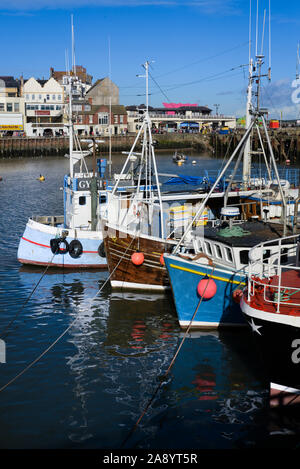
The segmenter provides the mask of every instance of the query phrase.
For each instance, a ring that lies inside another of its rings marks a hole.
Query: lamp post
[[[218,111],[220,104],[214,104],[214,105],[216,108],[216,116],[218,116]]]

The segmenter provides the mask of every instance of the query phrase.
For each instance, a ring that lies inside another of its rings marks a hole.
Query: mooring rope
[[[183,337],[171,361],[171,362],[162,379],[149,400],[146,405],[142,413],[134,425],[130,432],[121,445],[122,448],[137,428],[140,422],[146,413],[162,385],[165,383],[167,376],[172,368],[179,353],[180,349],[181,349],[186,338],[192,325],[194,319],[204,298],[204,295],[209,283],[209,280],[206,284],[205,288],[191,319]],[[214,265],[212,271],[208,278],[211,278],[215,269]]]
[[[59,341],[74,325],[81,315],[79,314],[70,324],[42,353],[19,373],[6,384],[0,388],[0,392],[7,388],[11,384],[14,382],[27,371],[39,361],[42,357],[46,355],[46,353],[52,349]],[[132,239],[118,262],[110,274],[94,297],[88,301],[93,302],[108,282],[115,271],[121,262],[130,247],[135,239],[136,235]]]
[[[15,315],[4,329],[0,337],[2,339],[6,337],[10,333],[8,332],[5,336],[5,333],[10,327],[20,314],[21,313],[28,302],[37,288],[48,269],[52,263],[53,259],[56,254],[53,254],[53,256],[51,260],[48,263],[45,269],[40,278],[33,289],[28,297],[20,309]]]

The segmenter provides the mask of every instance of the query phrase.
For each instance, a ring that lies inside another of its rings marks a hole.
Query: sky
[[[269,108],[271,118],[286,119],[300,118],[300,83],[295,82],[297,62],[297,46],[300,41],[300,0],[175,0],[9,0],[0,0],[1,75],[29,78],[49,78],[50,67],[59,70],[66,70],[66,55],[71,65],[72,44],[71,39],[71,16],[73,16],[76,64],[84,66],[93,77],[93,82],[108,75],[120,89],[120,104],[127,106],[145,103],[145,81],[143,63],[149,61],[149,106],[162,107],[165,102],[199,104],[225,115],[243,116],[245,113],[250,41],[250,56],[254,58],[256,51],[265,55],[263,72],[271,65],[271,82],[266,77],[262,79],[262,105]]]

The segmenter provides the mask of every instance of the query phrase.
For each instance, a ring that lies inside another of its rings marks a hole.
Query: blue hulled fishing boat
[[[250,60],[246,124],[246,132],[209,192],[172,253],[165,253],[164,258],[174,299],[179,322],[181,328],[200,328],[244,325],[245,321],[239,305],[242,292],[247,280],[248,260],[249,249],[262,242],[290,235],[297,231],[298,211],[298,190],[294,191],[287,182],[280,179],[267,129],[263,111],[259,107],[259,94],[262,62],[263,56],[257,56],[255,68]],[[260,153],[264,155],[269,177],[267,184],[267,196],[259,186],[256,194],[247,194],[236,207],[228,204],[228,194],[233,182],[239,164],[243,157],[243,182],[245,191],[251,184],[251,135],[256,128],[262,147]],[[197,227],[197,221],[202,214],[217,184],[237,154],[238,154],[234,170],[224,194],[224,205],[220,212],[219,225]],[[269,163],[262,142],[263,142],[258,123],[262,123],[270,157]],[[254,109],[251,100],[253,79],[257,84],[257,105]],[[277,252],[278,246],[271,244],[263,255],[267,257]],[[276,185],[271,176],[273,170],[276,176]],[[257,75],[253,76],[253,70],[257,70]]]

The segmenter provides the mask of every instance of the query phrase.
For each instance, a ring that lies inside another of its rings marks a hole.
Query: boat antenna
[[[109,76],[109,95],[110,93],[109,102],[109,159],[108,164],[109,168],[109,177],[111,180],[112,171],[112,167],[111,169],[112,163],[111,140],[111,122],[112,104],[112,100],[111,79],[111,55],[110,40],[110,36],[108,39],[108,56]]]
[[[271,0],[269,0],[269,60],[268,77],[269,81],[271,81]]]
[[[259,6],[258,8],[259,0],[257,0],[256,17],[256,43],[255,54],[257,57],[258,50],[257,52],[258,38],[258,12]]]
[[[72,35],[72,69],[74,76],[76,76],[76,72],[75,57],[75,49],[74,32],[73,15],[72,13],[71,17],[71,21]]]
[[[263,51],[264,36],[265,30],[265,24],[266,14],[266,10],[264,10],[263,26],[262,31],[261,47],[261,51],[260,55],[262,55]]]
[[[296,79],[297,81],[300,77],[299,76],[299,64],[300,60],[299,53],[299,43],[298,41],[297,49],[297,53],[296,68]]]

